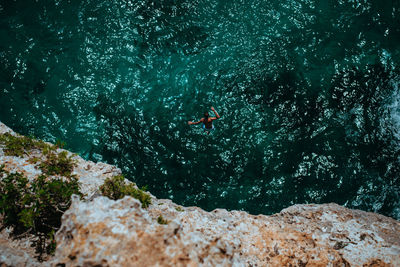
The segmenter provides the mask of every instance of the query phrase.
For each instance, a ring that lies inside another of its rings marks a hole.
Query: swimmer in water
[[[212,121],[213,121],[220,118],[220,116],[212,106],[211,109],[214,113],[216,117],[210,117],[208,112],[205,112],[203,118],[196,122],[189,121],[188,124],[191,125],[202,123],[203,123],[203,127],[204,131],[208,133],[209,135],[210,131],[214,130],[214,127]]]

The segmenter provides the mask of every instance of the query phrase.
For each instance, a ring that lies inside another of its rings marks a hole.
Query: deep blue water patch
[[[292,204],[334,202],[354,208],[377,212],[400,219],[400,70],[400,1],[333,1],[299,0],[271,1],[139,0],[27,1],[0,1],[0,38],[0,120],[23,134],[30,134],[49,141],[65,140],[70,150],[80,153],[84,158],[118,165],[130,179],[141,185],[148,185],[151,192],[161,198],[170,198],[183,205],[197,205],[209,210],[219,207],[268,214],[276,212]],[[204,134],[200,127],[187,125],[188,120],[198,119],[213,105],[222,117],[215,125],[217,129],[210,135]]]

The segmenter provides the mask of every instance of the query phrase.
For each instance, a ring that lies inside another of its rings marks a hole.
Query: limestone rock
[[[243,212],[218,209],[208,212],[196,207],[182,208],[169,201],[158,200],[158,204],[150,206],[148,210],[142,209],[138,201],[129,197],[116,201],[110,200],[104,197],[99,197],[90,202],[81,201],[75,198],[71,207],[63,216],[63,224],[56,236],[58,246],[52,265],[63,264],[70,266],[254,266],[374,266],[400,266],[400,223],[384,216],[345,208],[335,204],[315,205],[296,205],[272,216],[259,215],[255,216]],[[160,215],[170,222],[166,225],[158,224],[157,219]]]
[[[15,246],[14,242],[10,239],[0,237],[0,266],[30,266],[34,267],[45,266],[48,264],[42,264],[37,261],[32,255],[34,253],[29,253],[30,248],[24,247],[26,248],[21,250],[21,246]]]

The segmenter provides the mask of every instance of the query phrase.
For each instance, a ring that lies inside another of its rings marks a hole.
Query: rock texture
[[[155,266],[338,266],[400,266],[400,226],[399,222],[380,215],[345,208],[335,204],[315,205],[295,205],[273,216],[254,216],[243,212],[218,209],[208,213],[197,207],[183,208],[177,206],[170,201],[159,200],[147,210],[142,209],[140,203],[135,199],[128,197],[118,201],[113,201],[103,197],[99,197],[90,202],[85,202],[74,198],[72,207],[63,215],[63,225],[56,237],[58,246],[53,264],[65,263],[75,266]],[[159,215],[170,222],[166,225],[156,223]]]
[[[260,215],[256,216],[240,211],[229,211],[222,209],[207,212],[197,207],[182,207],[169,200],[163,200],[152,197],[152,203],[149,208],[143,209],[138,201],[130,197],[114,201],[96,194],[97,187],[102,184],[105,178],[120,173],[119,169],[107,164],[88,162],[77,156],[78,164],[74,172],[79,178],[86,195],[84,201],[74,197],[70,208],[63,216],[61,229],[56,233],[57,247],[55,256],[43,265],[52,266],[118,266],[400,266],[400,222],[378,214],[344,208],[336,204],[310,205],[295,205],[283,210],[279,213],[271,216]],[[34,266],[34,262],[28,263],[32,256],[22,249],[18,250],[3,238],[0,242],[0,264],[15,266]],[[5,164],[8,170],[23,171],[33,180],[38,172],[25,158],[5,157],[0,148],[0,164]],[[0,123],[0,133],[11,130]],[[163,224],[162,217],[168,224]]]
[[[0,266],[25,266],[38,267],[43,266],[38,261],[26,252],[19,249],[15,249],[9,246],[8,244],[8,240],[0,240]],[[7,244],[2,244],[5,242]]]

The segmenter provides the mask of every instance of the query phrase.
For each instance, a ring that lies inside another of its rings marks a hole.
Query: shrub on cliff
[[[54,234],[59,228],[61,224],[61,216],[70,206],[72,193],[82,196],[79,190],[79,183],[75,177],[61,178],[54,178],[50,179],[45,176],[40,176],[30,183],[26,177],[19,173],[10,173],[4,170],[4,166],[0,166],[0,211],[4,218],[3,225],[13,227],[15,235],[20,235],[26,233],[34,234],[37,238],[35,244],[41,260],[44,253],[51,254],[55,248]]]
[[[120,199],[127,195],[131,196],[139,200],[142,204],[142,208],[147,208],[151,203],[151,199],[150,195],[144,192],[143,190],[135,188],[134,184],[130,183],[131,184],[125,184],[125,179],[123,175],[117,175],[106,179],[104,183],[100,188],[102,195],[106,196],[111,199],[116,200]]]
[[[5,145],[4,151],[5,155],[10,156],[15,156],[22,157],[26,154],[35,149],[41,150],[46,149],[50,150],[51,149],[56,149],[56,146],[45,143],[44,141],[32,139],[32,138],[24,136],[15,136],[8,133],[3,133],[5,134],[0,134],[0,144]]]
[[[28,151],[33,149],[38,146],[37,145],[38,141],[36,141],[28,137],[22,136],[14,136],[8,133],[5,133],[0,135],[0,143],[6,146],[5,147],[4,151],[6,156],[17,156],[21,157]]]
[[[8,226],[13,225],[15,232],[20,232],[25,229],[24,224],[20,222],[20,214],[22,210],[21,205],[17,205],[23,203],[24,197],[29,195],[28,183],[28,179],[19,173],[9,173],[4,170],[2,165],[0,168],[0,176],[4,178],[0,180],[0,213],[4,215],[3,221],[4,225]]]
[[[30,162],[34,164],[41,162],[38,166],[46,175],[59,175],[67,177],[71,176],[72,171],[76,164],[72,157],[73,156],[68,156],[68,152],[64,151],[58,153],[57,148],[65,146],[65,142],[58,140],[56,145],[49,144],[45,142],[40,140],[36,140],[29,137],[21,136],[14,136],[8,133],[4,134],[0,134],[0,144],[4,145],[4,151],[5,155],[9,156],[13,156],[22,157],[25,155],[29,155],[30,152],[35,149],[40,150],[45,157],[43,161],[39,158],[35,157],[30,159]]]
[[[73,170],[73,169],[76,165],[75,161],[73,160],[71,156],[69,158],[67,151],[63,151],[59,153],[55,153],[54,151],[50,151],[46,153],[45,152],[46,158],[44,161],[39,164],[40,169],[46,174],[49,175],[59,175],[67,177],[70,177]]]

